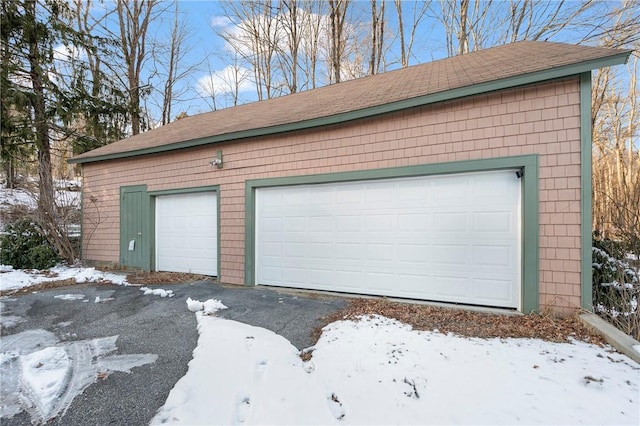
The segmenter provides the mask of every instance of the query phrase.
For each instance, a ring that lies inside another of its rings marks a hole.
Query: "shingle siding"
[[[362,170],[539,153],[540,266],[539,283],[541,306],[550,305],[561,308],[580,308],[580,128],[579,81],[578,77],[569,79],[451,101],[325,127],[239,141],[126,159],[84,164],[84,231],[83,254],[86,260],[104,263],[119,263],[119,187],[126,185],[147,184],[149,191],[216,185],[220,185],[220,277],[224,283],[244,284],[244,236],[245,180],[253,179]],[[218,149],[223,151],[224,167],[219,170],[209,164]]]

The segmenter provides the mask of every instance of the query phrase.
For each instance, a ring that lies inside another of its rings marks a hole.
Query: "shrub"
[[[593,243],[592,264],[593,303],[596,313],[626,333],[637,339],[640,339],[640,311],[638,307],[638,300],[640,296],[640,277],[637,270],[635,270],[624,260],[626,252],[625,247],[619,242],[607,239],[594,239]]]
[[[6,226],[5,233],[0,239],[0,260],[2,264],[10,265],[17,269],[46,269],[52,267],[60,260],[54,248],[48,242],[41,229],[28,218],[22,218]]]

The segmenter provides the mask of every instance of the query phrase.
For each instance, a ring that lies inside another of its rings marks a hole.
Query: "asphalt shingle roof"
[[[102,158],[125,154],[136,155],[153,149],[205,138],[229,136],[229,140],[236,138],[234,134],[313,120],[386,105],[410,99],[544,71],[565,68],[629,54],[631,51],[557,43],[528,41],[510,44],[375,75],[348,81],[312,90],[192,116],[102,147],[75,157],[72,162],[83,162],[97,157]],[[597,64],[587,69],[599,68]]]

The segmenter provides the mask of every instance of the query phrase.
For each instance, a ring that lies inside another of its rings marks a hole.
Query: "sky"
[[[192,115],[234,105],[230,95],[220,94],[220,87],[224,86],[223,78],[230,80],[229,58],[224,40],[219,35],[220,31],[233,29],[224,13],[224,6],[231,3],[217,0],[178,0],[179,15],[188,29],[188,36],[184,44],[187,54],[179,66],[183,69],[194,66],[196,70],[180,81],[178,91],[185,92],[178,96],[172,111],[172,117],[183,112]],[[410,65],[441,59],[447,56],[444,32],[440,22],[428,12],[417,32]],[[159,5],[167,9],[159,19],[152,21],[149,32],[151,37],[161,43],[169,41],[173,16],[173,2],[165,1]],[[370,20],[370,1],[356,0],[349,5],[349,13],[354,17],[353,22],[363,22],[362,34],[365,38],[369,30],[367,24]],[[391,41],[397,32],[397,18],[393,2],[387,0],[386,7],[385,40]],[[161,97],[159,96],[162,82],[157,79],[149,81],[156,90],[146,103],[152,117],[157,120],[161,115]],[[240,88],[239,104],[257,100],[256,88],[250,81],[245,81]],[[552,41],[562,41],[573,42],[583,36],[580,31],[566,31],[552,37]],[[386,69],[391,70],[399,68],[399,49],[394,42],[386,57],[391,58]],[[406,25],[410,22],[414,2],[404,0],[403,13]],[[114,3],[108,0],[93,7],[106,11],[115,9]],[[211,80],[218,89],[215,103],[208,94]],[[108,25],[115,29],[117,25],[117,18],[113,13],[108,19]],[[507,1],[498,1],[492,6],[498,9],[507,7]],[[543,4],[549,4],[551,8],[558,3],[554,0]],[[499,37],[500,33],[496,32],[488,38]],[[433,2],[434,8],[439,10],[439,3]],[[620,4],[607,2],[600,4]],[[492,44],[490,39],[484,44]]]

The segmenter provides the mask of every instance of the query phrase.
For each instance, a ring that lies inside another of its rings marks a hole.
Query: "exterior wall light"
[[[223,163],[222,150],[218,150],[216,153],[216,157],[209,162],[212,166],[215,166],[220,169],[221,168],[223,167]]]

